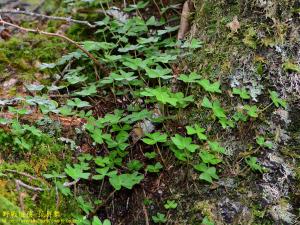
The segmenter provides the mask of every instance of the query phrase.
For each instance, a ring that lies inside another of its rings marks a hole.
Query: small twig
[[[78,20],[70,18],[71,17],[65,18],[67,17],[50,16],[36,13],[26,11],[16,10],[0,10],[0,14],[20,14],[33,17],[37,17],[42,19],[55,20],[65,21],[69,23],[74,23],[86,25],[92,28],[94,28],[98,25],[95,24],[92,24],[87,21]]]
[[[44,189],[38,187],[34,187],[27,184],[26,184],[20,180],[16,179],[15,181],[17,186],[21,186],[27,189],[34,191],[44,191]]]
[[[159,147],[157,143],[156,144],[157,152],[159,153],[160,157],[165,168],[167,168],[165,161]]]
[[[25,176],[33,180],[39,180],[40,182],[40,179],[29,174],[22,172],[14,171],[16,170],[5,169],[5,171],[18,174],[24,176]]]
[[[61,74],[61,78],[63,78],[66,72],[70,69],[73,62],[73,60],[70,60],[68,64],[66,66],[62,71]]]
[[[266,107],[259,111],[259,113],[261,113],[268,109],[269,107],[273,105],[273,103],[270,103],[270,104],[266,106]]]
[[[145,223],[146,225],[150,225],[149,220],[149,219],[148,215],[147,210],[144,204],[142,204],[142,206],[145,218]]]
[[[75,180],[71,182],[66,182],[62,185],[65,187],[69,187],[74,185],[79,182],[80,179],[76,179],[78,180]]]
[[[21,192],[20,186],[18,182],[16,182],[16,189],[19,194],[19,199],[21,211],[24,211],[25,207],[24,206],[24,193]]]
[[[69,69],[70,69],[73,62],[73,60],[70,60],[68,63],[60,73],[60,77],[53,82],[52,85],[55,86],[58,82],[62,80]]]
[[[145,223],[146,225],[150,225],[149,220],[149,218],[147,210],[144,203],[142,201],[142,206],[145,218]],[[145,199],[146,199],[146,196],[144,188],[143,190],[143,194]]]
[[[162,15],[162,13],[160,9],[160,8],[155,0],[153,1],[160,15]]]
[[[25,32],[30,33],[42,34],[48,36],[52,37],[56,37],[61,38],[74,45],[74,46],[82,51],[103,71],[105,71],[104,66],[89,52],[76,42],[69,38],[61,34],[56,33],[52,33],[38,30],[25,28],[12,23],[7,22],[0,18],[0,25],[5,25],[10,26]]]
[[[144,19],[143,16],[138,8],[137,7],[136,11],[139,16],[143,19]],[[137,5],[135,0],[133,0],[134,5]]]
[[[96,66],[94,66],[94,71],[96,76],[96,80],[99,80],[100,78],[100,77],[97,70]]]

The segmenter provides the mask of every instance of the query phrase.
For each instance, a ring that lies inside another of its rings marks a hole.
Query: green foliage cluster
[[[53,142],[52,138],[48,135],[42,132],[34,126],[31,126],[26,124],[22,124],[17,120],[12,120],[10,124],[10,130],[8,133],[5,129],[0,129],[0,143],[2,147],[2,151],[8,151],[13,150],[16,154],[21,153],[25,153],[31,151],[38,151],[41,155],[46,154],[46,152],[42,152],[41,145],[48,145]],[[52,150],[57,151],[56,147],[52,145]]]
[[[219,179],[226,150],[210,132],[209,127],[216,126],[220,129],[236,129],[240,123],[252,122],[265,110],[252,102],[248,91],[245,87],[233,88],[229,96],[236,98],[240,103],[236,110],[228,109],[222,96],[227,94],[222,88],[221,80],[215,81],[206,77],[202,73],[192,72],[176,76],[171,68],[182,54],[189,55],[196,49],[202,47],[202,42],[196,39],[180,43],[172,35],[179,27],[169,27],[164,19],[158,20],[153,16],[147,19],[136,16],[128,19],[125,23],[109,17],[97,22],[97,29],[92,40],[81,41],[80,45],[95,56],[99,62],[103,63],[109,72],[98,71],[95,79],[95,67],[85,53],[79,50],[64,55],[54,63],[42,58],[47,62],[40,65],[41,71],[51,73],[62,69],[72,61],[72,67],[68,69],[59,83],[51,86],[37,85],[27,85],[26,88],[37,93],[34,97],[20,98],[24,106],[36,106],[41,113],[83,118],[86,122],[80,131],[89,137],[96,154],[80,154],[73,162],[66,165],[63,171],[55,171],[43,174],[63,196],[76,199],[82,214],[73,214],[80,224],[110,225],[110,220],[101,221],[98,217],[89,217],[95,214],[94,209],[106,203],[100,201],[91,201],[87,195],[77,195],[70,184],[85,184],[92,181],[103,187],[104,183],[113,192],[138,186],[148,174],[157,174],[166,169],[166,154],[171,152],[180,164],[193,167],[198,174],[201,181],[210,184]],[[18,119],[29,113],[25,108],[17,108],[9,107],[9,111],[18,118],[10,121],[2,119],[0,123],[9,126],[10,132],[0,131],[0,145],[17,152],[34,152],[41,143],[51,144],[52,139],[34,126],[20,123]],[[206,112],[208,119],[194,124],[188,124],[184,133],[177,133],[167,127],[164,121],[172,119],[177,113],[193,104],[196,97],[192,95],[194,89],[200,89],[204,96],[199,110]],[[114,102],[129,101],[134,103],[107,113],[102,117],[96,117],[92,110],[94,99],[104,98],[110,96]],[[132,135],[137,128],[141,130],[140,144],[152,150],[143,152],[143,156],[138,159],[129,158],[130,153],[129,149],[134,145]],[[70,94],[70,98],[65,102],[50,100],[46,96],[50,92],[64,92]],[[250,155],[244,161],[253,171],[264,172],[256,157]],[[286,102],[274,91],[269,91],[271,103],[278,107],[286,107]],[[154,223],[166,223],[168,219],[165,214],[158,212],[151,217]],[[255,142],[262,148],[272,148],[272,144],[259,136]],[[128,6],[127,11],[140,10],[149,3],[141,1],[137,4]],[[169,200],[163,205],[166,210],[176,209],[178,204],[173,200]],[[214,224],[208,218],[204,218],[203,224]],[[174,92],[175,85],[180,87]]]

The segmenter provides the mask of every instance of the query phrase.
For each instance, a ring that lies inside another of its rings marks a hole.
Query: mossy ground
[[[47,211],[51,212],[58,211],[64,212],[68,215],[75,212],[74,209],[75,202],[71,199],[65,198],[54,189],[42,175],[46,173],[51,173],[51,171],[63,171],[66,162],[71,162],[72,154],[71,156],[68,147],[61,143],[55,143],[55,139],[50,139],[49,142],[39,144],[29,152],[14,152],[15,157],[11,157],[11,155],[3,154],[0,155],[1,164],[0,167],[2,174],[0,181],[0,189],[1,203],[0,210],[2,214],[0,224],[28,224],[26,223],[21,223],[19,219],[14,222],[14,219],[10,216],[2,215],[14,211],[18,212],[20,205],[27,212],[31,211],[35,213],[39,210],[43,215],[44,217]],[[39,187],[44,189],[44,191],[38,192],[29,190],[25,192],[17,189],[15,181],[18,179],[33,187]],[[23,172],[27,174],[34,174],[35,179],[34,180],[22,174]],[[7,218],[8,223],[3,222]],[[22,203],[20,202],[20,198],[22,198]],[[9,145],[8,148],[13,147]]]
[[[291,28],[293,24],[284,23],[286,17],[292,16],[297,7],[290,1],[277,1],[275,11],[263,9],[259,11],[256,4],[245,1],[195,1],[196,9],[192,29],[190,35],[204,41],[204,47],[182,62],[182,66],[188,71],[198,71],[203,77],[221,81],[229,87],[230,77],[238,69],[242,69],[247,72],[251,71],[250,75],[263,76],[262,82],[266,89],[274,85],[280,93],[284,88],[277,84],[272,77],[272,71],[279,70],[286,74],[282,67],[282,58],[278,59],[273,47],[279,45],[294,46],[297,39],[291,35]],[[174,167],[166,174],[162,178],[150,177],[148,183],[160,182],[160,190],[152,190],[150,198],[156,204],[149,204],[149,214],[163,209],[163,203],[165,199],[175,199],[180,203],[176,211],[168,215],[170,224],[200,224],[205,215],[217,224],[226,224],[218,213],[220,201],[223,201],[225,196],[246,206],[252,213],[234,218],[233,224],[274,224],[270,216],[260,202],[261,196],[250,189],[257,190],[254,181],[261,179],[261,175],[252,173],[248,170],[242,170],[246,165],[242,164],[238,150],[231,159],[226,160],[224,166],[218,168],[221,172],[224,185],[209,186],[198,181],[198,175],[191,170],[174,162]],[[39,72],[38,65],[42,62],[53,62],[66,52],[68,45],[59,39],[51,39],[38,35],[17,35],[8,41],[0,43],[0,80],[8,79],[13,76],[22,81],[29,82],[36,80],[36,76]],[[19,155],[17,159],[8,155],[0,155],[1,169],[31,172],[44,181],[47,189],[47,182],[41,175],[46,172],[57,171],[62,172],[67,162],[71,162],[73,156],[68,147],[53,138],[47,143],[40,143],[36,148],[36,152],[31,152]],[[299,163],[300,152],[299,129],[299,111],[295,110],[293,120],[294,127],[290,128],[293,142],[283,148],[284,158],[295,166],[296,178],[291,183],[290,201],[296,211],[299,207],[300,172]],[[122,202],[122,204],[108,206],[106,211],[115,212],[115,217],[136,218],[142,225],[144,220],[140,204],[144,197],[143,193],[130,193],[122,190],[115,198],[113,202]],[[8,173],[10,181],[3,176],[0,180],[0,192],[1,200],[0,211],[15,208],[19,205],[19,193],[15,191],[14,179],[18,178],[18,174]],[[31,200],[35,193],[29,192],[24,201],[26,209],[34,209],[39,208],[43,210],[56,209],[57,203],[57,198],[55,190],[51,189],[40,195],[38,200]],[[224,140],[233,136],[237,138],[246,148],[242,153],[247,155],[247,145],[253,141],[253,135],[246,126],[232,132],[212,130],[211,135]],[[174,127],[179,127],[191,123],[211,120],[204,111],[195,106],[177,116],[181,118]],[[74,200],[61,197],[59,203],[61,210],[67,214],[73,210]],[[241,26],[237,33],[231,31],[226,25],[232,21],[236,15]],[[236,103],[229,99],[223,99],[226,109],[234,108]],[[200,90],[196,89],[192,92],[197,96],[196,103],[200,104],[203,94]],[[294,103],[295,96],[288,92],[291,109],[296,108],[298,103]],[[270,119],[268,116],[247,125],[254,127]],[[60,24],[52,21],[49,31],[57,30]],[[24,179],[32,186],[40,186],[41,182]],[[288,60],[297,61],[296,55],[289,51]],[[78,33],[79,26],[74,26],[68,31],[72,34]],[[128,199],[137,204],[131,204],[129,209],[125,207]],[[265,97],[261,96],[258,101],[263,101]],[[271,18],[278,20],[275,25]],[[48,82],[41,77],[40,82]],[[52,6],[48,5],[50,12]]]
[[[40,211],[41,217],[45,216],[47,212],[64,212],[57,219],[70,219],[72,214],[79,213],[76,200],[73,198],[66,197],[56,190],[43,175],[44,173],[63,172],[67,163],[73,163],[74,155],[69,145],[59,140],[59,138],[66,129],[59,123],[50,119],[43,127],[43,122],[35,124],[41,129],[44,129],[43,140],[32,140],[36,143],[30,151],[17,150],[20,148],[14,146],[14,136],[4,126],[0,125],[0,141],[1,145],[0,162],[0,168],[1,172],[0,177],[0,224],[7,225],[25,225],[32,224],[32,221],[24,224],[17,214],[15,219],[10,213],[21,213],[21,208],[25,209],[27,220],[28,212],[33,212],[35,219],[39,219],[36,212]],[[12,38],[6,41],[1,40],[0,45],[0,81],[4,82],[15,78],[18,82],[7,90],[0,89],[0,98],[10,99],[22,94],[24,85],[33,83],[50,84],[52,77],[55,73],[41,72],[39,66],[43,63],[54,62],[73,48],[70,44],[63,41],[59,38],[52,38],[42,35],[21,32],[17,30],[12,30]],[[21,25],[27,27],[43,29],[49,32],[57,32],[64,23],[60,21],[42,21],[33,20],[28,22],[24,21]],[[54,1],[45,1],[41,12],[48,14],[54,13],[59,7],[60,1]],[[26,189],[18,191],[15,181],[19,179],[26,184],[35,187],[43,188],[45,191],[35,191]],[[69,34],[74,40],[78,40],[78,32],[83,29],[75,25],[69,31],[75,35]],[[31,7],[27,10],[33,10],[41,1],[36,0],[31,1],[22,1],[20,2]],[[55,13],[58,15],[64,15],[64,8],[60,8],[62,11]],[[29,175],[33,175],[35,179],[28,177],[22,173]],[[68,136],[69,131],[64,133],[64,137]],[[71,224],[68,222],[63,222],[59,224]],[[31,122],[25,121],[28,125]],[[56,73],[60,73],[57,69]]]
[[[29,82],[36,80],[39,70],[38,66],[43,62],[53,61],[59,57],[65,52],[66,44],[62,42],[58,39],[54,39],[50,40],[43,36],[29,34],[25,34],[21,36],[17,35],[6,42],[0,42],[0,47],[1,51],[0,56],[0,71],[1,69],[0,80],[7,79],[14,77],[24,83]]]
[[[253,1],[194,1],[196,9],[193,19],[193,25],[189,35],[203,40],[204,47],[183,62],[184,68],[188,71],[195,71],[201,73],[206,78],[221,80],[224,85],[229,87],[233,75],[244,72],[246,77],[257,76],[265,91],[274,87],[280,92],[284,94],[289,101],[292,121],[290,128],[292,139],[286,146],[281,145],[279,149],[285,149],[282,157],[293,166],[296,178],[291,181],[289,194],[286,199],[294,208],[293,212],[299,217],[299,192],[294,190],[299,189],[299,158],[300,154],[298,138],[299,134],[299,125],[291,125],[300,121],[300,114],[295,115],[293,111],[299,107],[299,97],[298,90],[287,92],[289,84],[278,84],[274,70],[281,71],[281,76],[289,76],[288,72],[283,70],[282,64],[286,58],[279,56],[275,49],[275,45],[280,48],[291,47],[298,48],[297,37],[299,38],[298,21],[294,13],[299,7],[295,1],[272,1],[272,7],[260,6]],[[240,152],[236,151],[234,155],[229,158],[222,170],[222,181],[231,181],[234,186],[226,186],[207,187],[198,184],[191,180],[185,180],[186,186],[177,189],[176,194],[185,193],[181,198],[185,203],[183,208],[178,210],[175,217],[183,220],[174,224],[201,224],[201,217],[206,216],[214,220],[216,224],[227,224],[218,204],[225,201],[225,197],[243,204],[249,208],[250,214],[235,217],[231,224],[274,224],[274,220],[268,212],[268,206],[261,205],[261,197],[255,181],[262,179],[261,175],[242,170],[243,164],[241,164]],[[221,138],[225,141],[234,139],[239,141],[238,143],[246,148],[243,154],[252,150],[247,149],[255,135],[252,130],[264,123],[271,120],[272,111],[268,111],[264,118],[260,118],[252,123],[231,132],[216,130],[212,130],[211,134]],[[200,107],[187,111],[183,117],[190,118],[188,122],[200,122],[209,119]],[[240,26],[237,32],[230,30],[228,23],[232,22],[236,15]],[[236,107],[237,102],[227,99],[222,99],[225,108],[230,110]],[[291,49],[286,51],[288,59],[297,63],[297,51]],[[198,96],[200,106],[203,93],[197,89],[193,93]],[[261,95],[258,99],[259,104],[264,102],[265,96]],[[293,18],[291,23],[286,23],[288,18]],[[291,127],[296,128],[291,131]],[[234,148],[239,149],[239,145]]]

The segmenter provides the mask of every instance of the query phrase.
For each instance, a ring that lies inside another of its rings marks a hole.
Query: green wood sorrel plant
[[[7,130],[0,128],[0,143],[6,153],[12,150],[19,153],[20,157],[29,157],[43,145],[51,145],[55,139],[32,124],[23,124],[20,119],[32,113],[29,109],[33,108],[44,116],[63,118],[80,119],[80,126],[76,127],[73,140],[66,138],[58,139],[72,150],[68,161],[62,166],[50,165],[54,168],[51,173],[45,172],[43,177],[52,181],[54,192],[75,201],[79,208],[73,216],[78,220],[78,224],[111,225],[110,219],[101,220],[96,216],[102,206],[107,203],[116,192],[122,193],[123,188],[131,190],[143,186],[144,177],[157,177],[178,163],[194,169],[203,185],[209,185],[219,179],[225,166],[221,163],[226,156],[226,150],[222,145],[219,130],[223,128],[232,132],[238,132],[241,124],[260,120],[260,115],[266,108],[254,104],[247,89],[243,87],[226,91],[221,79],[216,81],[206,72],[206,68],[186,74],[180,70],[177,64],[179,59],[184,59],[197,49],[202,47],[202,42],[194,38],[180,43],[174,36],[179,26],[170,27],[166,20],[153,17],[141,16],[141,12],[149,5],[151,1],[139,1],[135,4],[130,4],[123,11],[128,12],[136,11],[131,17],[121,20],[107,16],[96,22],[93,29],[83,29],[78,25],[71,26],[68,36],[75,32],[81,49],[73,50],[54,62],[41,63],[40,68],[41,72],[60,77],[50,85],[46,82],[41,85],[25,85],[28,91],[34,92],[33,96],[17,98],[21,103],[21,107],[11,107],[8,100],[0,100],[0,111],[6,110],[14,115],[13,119],[0,118],[0,125],[8,126]],[[107,1],[64,1],[67,10],[94,6],[105,8]],[[255,156],[248,156],[242,162],[255,172],[265,172]],[[270,106],[286,108],[287,102],[280,98],[277,92],[269,90]],[[168,215],[156,211],[156,215],[150,217],[154,223],[161,224],[168,222]],[[178,122],[178,117],[189,117],[191,106],[199,106],[197,114],[205,113],[205,117],[188,118]],[[265,141],[263,136],[258,136],[255,143],[261,148],[273,148],[272,141]],[[180,203],[173,200],[167,200],[161,210],[176,209]],[[239,103],[236,107],[227,108],[230,97]],[[92,201],[88,192],[97,192],[98,201]],[[81,35],[77,35],[78,30],[84,34],[89,33],[88,38],[80,41]],[[94,65],[86,53],[90,53],[100,65]],[[214,224],[210,218],[204,217],[202,224]],[[54,93],[60,97],[67,95],[67,99],[50,98]],[[79,143],[81,139],[86,139],[86,145]],[[90,154],[82,153],[85,146]],[[89,189],[92,184],[100,189]]]

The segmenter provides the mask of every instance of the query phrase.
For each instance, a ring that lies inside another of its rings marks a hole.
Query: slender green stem
[[[264,112],[266,110],[272,105],[274,104],[272,103],[270,103],[270,104],[266,106],[266,107],[261,110],[260,109],[260,113]]]
[[[159,147],[157,143],[156,144],[157,151],[159,154],[161,159],[164,166],[165,168],[166,166],[166,164],[161,152]]]
[[[190,86],[190,82],[189,81],[186,89],[185,97],[186,96],[188,95],[188,91]]]

